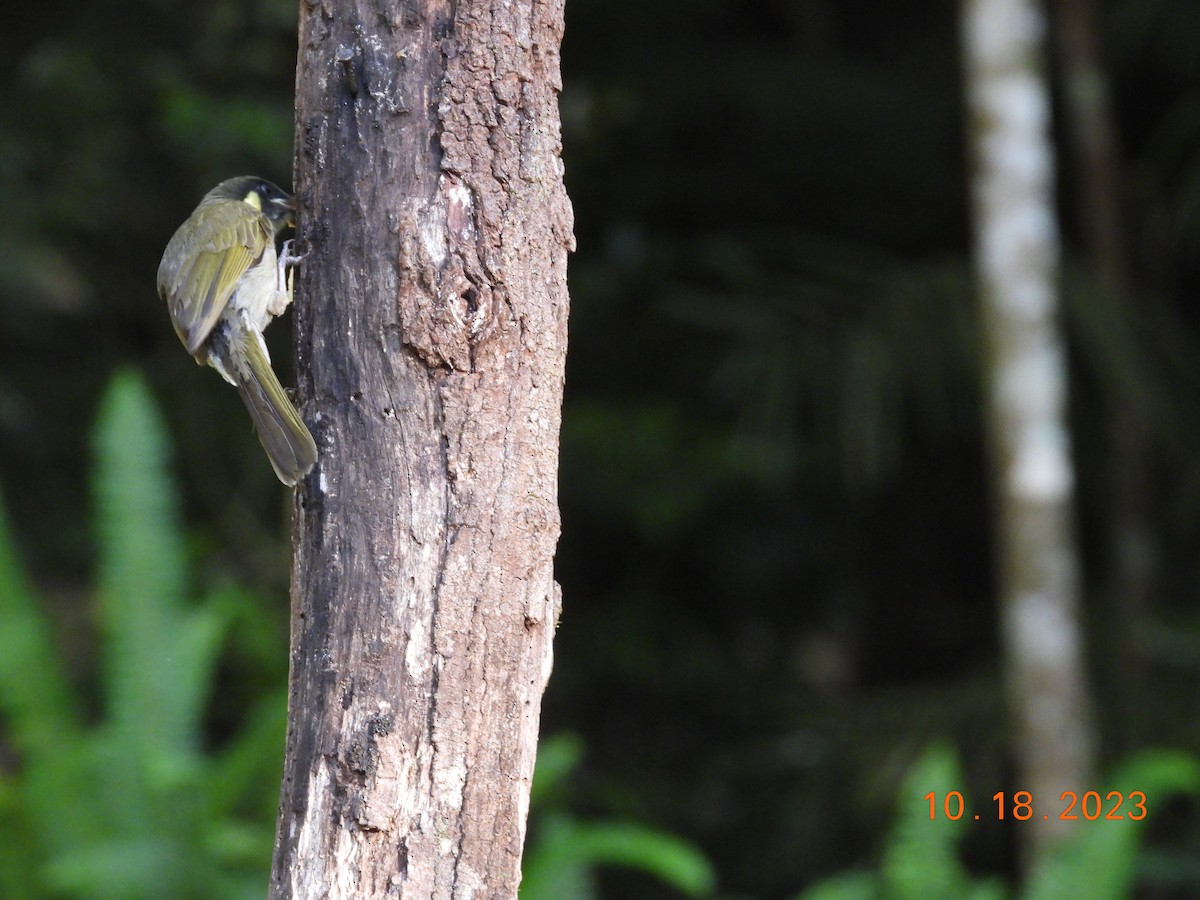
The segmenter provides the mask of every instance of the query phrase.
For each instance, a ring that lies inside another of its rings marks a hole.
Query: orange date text
[[[1128,820],[1139,821],[1147,817],[1147,798],[1143,791],[1109,791],[1102,796],[1099,791],[1064,791],[1050,810],[1036,809],[1033,796],[1029,791],[1020,790],[1012,793],[1001,791],[992,795],[990,804],[981,812],[971,812],[962,792],[953,790],[942,794],[932,791],[923,796],[929,805],[929,820],[941,818],[955,821],[965,818],[976,820],[1059,820],[1063,821],[1086,820]]]

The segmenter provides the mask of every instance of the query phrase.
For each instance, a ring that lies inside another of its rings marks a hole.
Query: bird
[[[278,255],[275,240],[284,229],[295,224],[295,199],[275,184],[257,176],[239,176],[222,182],[208,192],[168,242],[157,272],[157,292],[166,303],[175,332],[198,365],[209,365],[236,387],[251,416],[260,441],[280,482],[292,487],[314,467],[318,452],[312,436],[272,369],[262,332],[274,316],[281,315],[293,299],[286,269],[304,257],[292,255],[292,241],[286,241]]]

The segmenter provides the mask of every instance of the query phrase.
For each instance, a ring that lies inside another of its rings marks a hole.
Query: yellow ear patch
[[[262,210],[262,199],[260,194],[256,191],[252,190],[245,195],[243,201],[257,210],[261,212]]]

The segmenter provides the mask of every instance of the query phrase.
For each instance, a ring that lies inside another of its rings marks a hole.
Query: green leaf
[[[1027,900],[1054,900],[1059,897],[1075,895],[1081,886],[1087,886],[1087,895],[1094,900],[1120,900],[1133,894],[1138,851],[1147,827],[1157,809],[1171,796],[1177,794],[1196,795],[1200,790],[1200,763],[1195,756],[1178,751],[1149,751],[1137,755],[1115,772],[1101,793],[1105,799],[1110,791],[1120,791],[1123,801],[1117,812],[1127,817],[1121,820],[1098,818],[1092,822],[1080,817],[1075,838],[1040,864],[1022,896]],[[1139,814],[1131,797],[1137,791],[1146,797],[1145,819],[1128,819],[1130,813]],[[1113,811],[1114,801],[1100,804],[1105,813]]]
[[[900,900],[961,900],[967,898],[1002,897],[1002,888],[989,882],[973,885],[969,875],[958,859],[957,846],[966,833],[969,816],[956,821],[938,813],[931,819],[925,795],[934,791],[938,804],[948,792],[962,789],[964,779],[953,748],[935,744],[920,757],[904,780],[899,794],[897,819],[889,835],[881,870],[885,895]]]
[[[19,781],[0,774],[0,895],[8,900],[37,900],[43,894],[39,889],[37,873],[42,861],[42,857],[27,819],[29,812],[23,799]]]
[[[93,898],[236,898],[260,895],[268,871],[286,703],[281,692],[262,705],[215,757],[202,755],[199,738],[221,644],[232,622],[255,618],[251,595],[232,586],[211,594],[199,605],[186,604],[187,558],[174,485],[167,472],[168,444],[164,425],[140,377],[120,371],[105,394],[95,429],[95,490],[102,694],[107,700],[106,716],[94,727],[83,727],[50,624],[27,584],[0,509],[0,711],[9,745],[20,755],[18,767],[0,773],[0,897],[25,898],[66,895]]]
[[[523,875],[519,892],[519,900],[593,900],[598,894],[594,876],[592,861],[583,859],[571,852],[568,846],[572,824],[567,819],[565,826],[558,823],[544,822],[556,834],[527,849],[523,863]]]
[[[523,900],[540,900],[556,897],[587,897],[586,880],[581,877],[585,871],[601,865],[615,865],[642,870],[691,897],[713,892],[717,880],[711,865],[701,852],[688,842],[667,833],[633,823],[580,823],[561,815],[542,821],[540,839],[531,849],[526,861],[522,893]],[[584,894],[562,894],[570,883]]]
[[[195,651],[178,632],[186,581],[185,546],[173,486],[167,474],[167,443],[165,427],[140,376],[124,370],[114,377],[102,404],[95,431],[96,463],[94,484],[100,561],[99,584],[100,623],[104,634],[110,723],[149,750],[182,752],[194,746],[194,710],[187,695],[194,692]]]
[[[811,887],[797,896],[796,900],[875,900],[880,896],[878,880],[874,873],[857,871],[838,874]]]
[[[57,858],[48,869],[49,882],[54,888],[78,896],[108,900],[125,900],[179,895],[171,893],[168,874],[174,860],[171,845],[165,840],[148,838],[134,841],[118,839],[107,842],[97,842]]]
[[[239,812],[244,814],[261,813],[263,822],[273,822],[278,796],[277,785],[282,775],[287,706],[287,689],[283,688],[260,702],[249,712],[246,723],[214,759],[209,774],[205,799],[211,817],[220,820]],[[243,807],[248,799],[255,802],[247,809]]]
[[[538,746],[536,765],[531,790],[531,803],[540,803],[557,790],[581,762],[584,751],[583,741],[578,735],[565,733],[552,736],[541,741]]]
[[[19,562],[3,508],[0,502],[0,620],[5,624],[0,630],[0,710],[6,718],[6,738],[21,752],[28,755],[53,752],[55,747],[71,741],[78,727],[75,701],[62,668],[50,622],[40,608]]]

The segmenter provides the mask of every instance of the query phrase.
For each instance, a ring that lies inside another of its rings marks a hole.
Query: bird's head
[[[261,212],[272,224],[275,234],[278,235],[284,228],[295,225],[295,204],[293,196],[284,191],[272,182],[256,176],[241,176],[224,181],[215,187],[206,195],[205,200],[234,200],[244,202]]]

